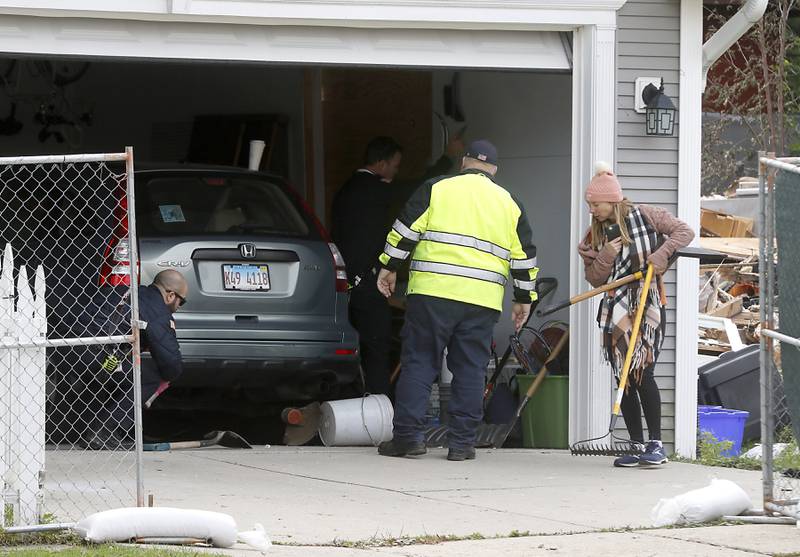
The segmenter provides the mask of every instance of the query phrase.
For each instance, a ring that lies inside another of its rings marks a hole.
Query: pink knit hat
[[[585,196],[586,202],[607,202],[612,203],[623,201],[623,194],[619,183],[609,164],[602,162],[597,162],[595,166],[595,174],[589,183],[586,190]]]

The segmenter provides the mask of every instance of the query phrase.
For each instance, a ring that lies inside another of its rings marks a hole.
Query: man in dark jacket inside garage
[[[169,269],[157,273],[151,285],[138,287],[139,320],[147,324],[141,330],[141,382],[142,404],[148,407],[152,402],[182,371],[182,360],[172,315],[187,302],[188,286],[184,277],[176,270]],[[98,415],[89,425],[83,437],[84,446],[91,449],[131,449],[134,444],[134,398],[132,370],[129,357],[108,353],[102,363],[100,373],[105,375],[104,388],[109,395]],[[104,320],[100,327],[104,334],[119,334],[130,321],[130,309],[126,299],[122,299],[111,312],[99,309],[91,315],[85,314],[96,330],[99,320]]]

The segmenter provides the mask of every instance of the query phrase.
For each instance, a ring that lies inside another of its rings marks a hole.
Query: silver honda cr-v
[[[184,363],[184,373],[170,388],[172,396],[188,391],[209,394],[235,390],[262,401],[291,401],[328,399],[353,392],[359,384],[358,339],[348,320],[347,280],[341,255],[309,208],[278,176],[232,168],[180,167],[140,170],[135,173],[135,201],[141,284],[149,284],[160,269],[175,268],[184,274],[190,286],[186,304],[174,315]],[[122,283],[128,275],[126,230],[113,235],[124,240],[108,249],[100,283],[110,286]]]

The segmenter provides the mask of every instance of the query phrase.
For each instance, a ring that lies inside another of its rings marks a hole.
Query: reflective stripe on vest
[[[525,290],[532,291],[535,289],[535,281],[523,281],[514,279],[513,283],[515,287]]]
[[[426,240],[473,248],[493,255],[506,261],[510,260],[510,251],[506,249],[484,240],[469,236],[445,232],[433,231],[426,231],[420,236],[421,240]]]
[[[514,270],[527,269],[531,269],[537,267],[537,257],[523,260],[513,259],[511,261],[511,269]]]
[[[443,263],[424,261],[412,260],[410,267],[411,271],[417,271],[435,273],[476,279],[496,283],[504,286],[507,281],[506,277],[498,273],[491,271]]]
[[[398,234],[407,239],[415,242],[419,241],[420,233],[416,232],[404,225],[398,218],[394,223],[392,227]]]
[[[410,254],[410,252],[396,248],[387,242],[384,247],[384,251],[388,256],[393,258],[405,260]]]

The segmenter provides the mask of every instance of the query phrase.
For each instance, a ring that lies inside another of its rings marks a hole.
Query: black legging
[[[644,439],[641,417],[642,408],[644,412],[650,440],[661,440],[661,396],[654,375],[654,363],[642,371],[641,384],[637,384],[633,379],[632,374],[629,378],[629,383],[623,395],[620,407],[631,440],[642,443]]]

